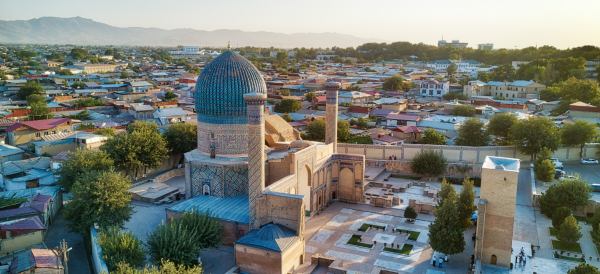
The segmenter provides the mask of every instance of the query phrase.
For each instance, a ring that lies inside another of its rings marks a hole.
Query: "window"
[[[441,94],[441,91],[439,90],[438,89],[437,94]]]
[[[54,135],[58,132],[54,131],[51,131],[53,132],[50,134]]]
[[[41,135],[38,131],[36,134],[35,132],[35,137],[38,138],[42,137],[41,136]]]
[[[44,136],[48,136],[49,134],[49,132],[44,132]]]
[[[67,129],[63,129],[62,131],[63,133],[67,133],[69,131]]]

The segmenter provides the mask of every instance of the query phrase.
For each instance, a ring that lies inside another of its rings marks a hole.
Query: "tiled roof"
[[[240,239],[236,241],[236,244],[240,244],[257,248],[267,250],[278,252],[283,252],[300,239],[293,230],[278,224],[267,224],[259,230],[255,230],[249,233]]]
[[[0,119],[0,127],[9,127],[15,124],[16,123],[15,121],[10,119],[9,119],[4,118]]]
[[[11,132],[15,130],[24,125],[37,130],[43,130],[55,128],[58,125],[66,122],[72,120],[69,118],[59,118],[55,119],[42,120],[34,121],[30,121],[20,122],[13,125],[6,129],[7,132]]]

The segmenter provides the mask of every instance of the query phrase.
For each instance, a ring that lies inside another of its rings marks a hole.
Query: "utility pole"
[[[62,255],[62,261],[64,269],[64,274],[68,274],[68,258],[69,260],[68,252],[73,248],[68,248],[67,242],[63,239],[63,240],[58,247],[55,248],[55,251],[58,253],[59,259]]]

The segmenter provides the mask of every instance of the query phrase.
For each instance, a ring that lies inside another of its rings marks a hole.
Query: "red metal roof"
[[[416,133],[423,132],[425,131],[421,129],[416,126],[404,126],[402,127],[398,127],[390,130],[393,131],[407,133]]]
[[[46,229],[42,222],[37,215],[29,218],[19,221],[6,225],[0,225],[0,229],[3,231],[26,230],[44,230]]]
[[[57,119],[53,119],[34,121],[30,121],[20,122],[15,124],[11,126],[6,129],[7,132],[11,132],[21,127],[22,126],[27,126],[34,129],[39,130],[45,130],[54,128],[59,125],[63,123],[67,122],[71,120],[70,118],[55,118]]]
[[[359,113],[369,114],[370,110],[370,108],[366,107],[354,106],[350,106],[348,110],[348,112],[352,112]]]
[[[375,133],[373,133],[369,136],[374,140],[376,140],[384,142],[391,143],[402,141],[403,139],[388,135],[383,135]]]
[[[16,216],[30,214],[37,213],[41,212],[33,208],[29,207],[25,207],[23,208],[19,208],[4,210],[0,211],[0,219],[2,219]]]
[[[58,255],[55,250],[41,249],[32,249],[31,252],[35,261],[36,267],[41,268],[63,268],[60,259]]]

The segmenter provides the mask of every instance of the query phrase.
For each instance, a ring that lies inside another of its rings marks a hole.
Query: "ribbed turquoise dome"
[[[231,51],[225,51],[206,66],[198,78],[195,88],[195,102],[198,121],[201,122],[215,124],[247,124],[246,105],[243,98],[243,94],[253,92],[266,94],[267,90],[266,85],[260,73],[252,63],[243,57]]]

